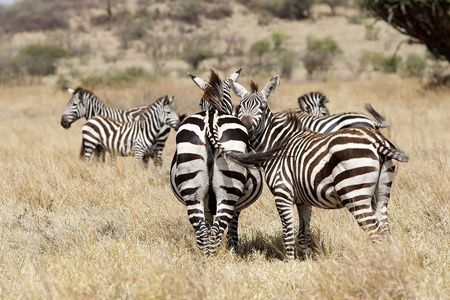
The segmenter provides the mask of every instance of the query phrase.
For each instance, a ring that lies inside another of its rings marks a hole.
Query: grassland
[[[215,258],[205,258],[196,247],[193,230],[188,221],[185,208],[172,194],[168,181],[168,170],[175,147],[173,131],[164,150],[164,164],[160,170],[151,165],[147,171],[136,167],[133,158],[119,158],[115,164],[86,164],[78,159],[83,121],[78,121],[67,131],[58,124],[69,95],[50,86],[1,87],[0,106],[0,299],[299,299],[450,299],[450,293],[450,117],[449,90],[424,90],[418,81],[385,76],[366,81],[340,82],[300,85],[284,83],[269,102],[273,110],[296,106],[296,98],[306,92],[319,90],[329,95],[331,112],[362,111],[365,102],[369,102],[390,120],[391,126],[382,132],[410,156],[410,162],[399,166],[394,183],[389,209],[392,241],[378,245],[372,244],[359,228],[351,215],[345,210],[313,210],[312,230],[314,251],[312,259],[291,261],[284,258],[280,222],[270,193],[266,190],[258,201],[242,213],[240,224],[240,246],[234,254],[222,247]],[[94,92],[112,107],[130,107],[164,94],[175,95],[175,107],[179,112],[196,112],[200,92],[189,79],[176,81],[162,80],[120,89],[99,88]],[[248,78],[243,77],[239,81],[248,87]]]

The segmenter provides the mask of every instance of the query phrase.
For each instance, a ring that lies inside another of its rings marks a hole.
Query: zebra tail
[[[83,142],[82,143],[80,152],[79,159],[82,160],[84,159],[85,150],[85,146]]]
[[[279,143],[271,149],[264,151],[245,153],[234,151],[229,151],[223,150],[222,154],[227,161],[230,161],[245,167],[250,168],[256,169],[261,168],[263,163],[281,157],[282,155],[280,150],[282,149],[285,143]]]
[[[385,128],[389,126],[390,125],[388,120],[374,109],[369,103],[366,103],[365,107],[368,112],[380,123],[376,126],[379,128]]]
[[[382,144],[377,147],[377,151],[381,154],[390,158],[396,160],[400,162],[407,162],[409,161],[409,157],[402,151],[396,148],[392,145],[388,146]]]

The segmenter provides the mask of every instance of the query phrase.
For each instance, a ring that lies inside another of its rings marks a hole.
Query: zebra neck
[[[99,115],[103,115],[107,116],[109,115],[107,111],[108,110],[103,103],[99,99],[92,95],[89,95],[89,96],[85,98],[86,104],[86,119],[89,119],[95,116]]]

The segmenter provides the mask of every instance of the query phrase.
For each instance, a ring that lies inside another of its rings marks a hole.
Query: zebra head
[[[236,81],[240,75],[243,68],[242,66],[240,69],[230,75],[227,79],[222,82],[223,90],[223,99],[221,105],[221,110],[226,113],[233,114],[233,107],[231,97],[230,87],[229,80]],[[188,73],[191,78],[197,85],[200,89],[204,91],[208,87],[210,83],[199,77]],[[206,111],[211,109],[212,107],[203,97],[200,101],[199,105],[202,111]],[[211,74],[210,82],[212,81],[213,73],[217,75],[212,69]]]
[[[170,98],[166,95],[163,100],[163,106],[164,118],[163,116],[164,121],[163,122],[177,131],[179,127],[181,122],[179,116],[172,106],[171,105],[174,99],[174,96],[170,97]]]
[[[61,126],[67,129],[70,128],[71,124],[80,118],[86,115],[86,103],[84,90],[82,88],[78,88],[75,90],[68,88],[67,90],[71,96],[68,102],[65,110],[61,118]]]
[[[236,95],[241,98],[239,105],[238,117],[247,129],[251,140],[263,132],[267,115],[269,110],[268,105],[268,97],[272,95],[278,88],[280,83],[280,79],[278,75],[274,75],[260,92],[258,91],[258,87],[252,80],[250,84],[252,90],[249,91],[241,85],[231,80],[229,80],[231,87]]]
[[[325,104],[329,102],[324,93],[316,92],[310,92],[298,98],[298,103],[301,111],[306,112],[311,115],[319,117],[322,116],[327,116],[330,114],[328,109]]]

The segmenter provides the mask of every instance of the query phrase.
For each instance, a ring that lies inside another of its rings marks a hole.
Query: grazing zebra
[[[82,145],[80,157],[88,161],[95,151],[105,151],[123,156],[134,155],[137,162],[141,161],[146,168],[149,160],[145,158],[155,147],[158,135],[165,124],[173,128],[178,129],[180,122],[179,117],[172,107],[173,97],[171,98],[164,96],[153,102],[140,112],[135,121],[129,122],[122,122],[103,116],[96,116],[88,120],[82,128]]]
[[[194,76],[190,77],[205,91],[201,101],[208,101],[209,106],[201,102],[200,106],[207,109],[186,118],[178,130],[176,137],[176,151],[174,155],[170,174],[171,188],[177,199],[187,206],[188,218],[195,231],[197,246],[206,255],[214,255],[217,247],[221,245],[221,237],[233,218],[235,229],[229,228],[228,241],[229,247],[234,247],[237,242],[237,222],[240,211],[255,201],[261,193],[262,187],[262,176],[259,170],[254,169],[236,162],[236,156],[253,159],[252,163],[259,163],[271,156],[277,150],[251,154],[247,153],[248,141],[247,130],[237,118],[224,111],[223,107],[230,107],[223,102],[231,99],[229,88],[228,83],[225,87],[216,73],[211,69],[211,77],[208,83]],[[207,210],[216,217],[210,228],[212,220],[208,220]],[[239,74],[234,73],[233,75],[236,79]]]
[[[114,108],[106,107],[104,103],[95,95],[89,90],[79,87],[74,90],[69,88],[67,89],[71,97],[68,102],[61,118],[61,126],[67,129],[70,128],[72,123],[83,117],[88,120],[96,116],[106,116],[112,119],[122,122],[130,122],[135,120],[141,111],[148,106],[141,106],[125,110]],[[144,157],[147,162],[150,157],[154,160],[155,166],[162,166],[162,152],[170,132],[171,127],[167,125],[163,125],[157,135],[154,150]],[[104,161],[104,152],[98,152],[95,156],[102,156]]]
[[[288,258],[294,258],[294,204],[296,204],[299,217],[299,227],[298,238],[303,254],[310,255],[310,222],[312,206],[329,209],[346,208],[352,213],[360,227],[374,240],[389,232],[385,226],[385,219],[381,210],[388,201],[393,178],[391,173],[382,171],[392,166],[386,160],[391,159],[407,163],[408,157],[378,132],[370,128],[361,127],[349,128],[326,134],[305,130],[296,112],[288,112],[283,115],[273,114],[268,106],[267,98],[276,91],[279,85],[279,76],[274,76],[266,85],[262,91],[258,91],[257,85],[251,81],[251,91],[247,91],[244,87],[237,83],[230,81],[233,90],[241,99],[240,103],[239,118],[248,129],[252,148],[262,152],[281,140],[288,142],[274,159],[263,163],[267,184],[275,198],[276,205],[283,227],[283,238]]]

